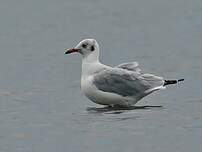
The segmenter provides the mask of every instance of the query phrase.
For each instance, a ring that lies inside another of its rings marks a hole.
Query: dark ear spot
[[[91,47],[91,51],[94,51],[95,49],[96,48],[92,45]]]

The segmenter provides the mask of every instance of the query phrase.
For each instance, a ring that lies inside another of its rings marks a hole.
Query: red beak
[[[79,50],[80,49],[70,48],[72,49],[68,49],[65,53],[66,54],[75,53],[73,52],[78,52]]]

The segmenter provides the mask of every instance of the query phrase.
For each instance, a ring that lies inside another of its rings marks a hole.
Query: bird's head
[[[94,39],[85,39],[81,41],[76,47],[70,49],[66,49],[68,50],[64,53],[67,54],[68,54],[76,52],[81,54],[83,58],[86,58],[90,56],[94,56],[95,58],[97,57],[98,59],[99,53],[99,47],[97,41]]]

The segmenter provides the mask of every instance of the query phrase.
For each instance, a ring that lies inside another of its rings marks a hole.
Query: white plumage
[[[115,105],[128,107],[133,105],[142,98],[151,93],[157,90],[164,89],[166,84],[170,84],[177,83],[177,80],[165,80],[161,77],[156,76],[151,74],[145,74],[141,71],[137,62],[123,63],[115,67],[107,66],[99,62],[99,47],[97,42],[93,39],[85,39],[78,44],[75,48],[67,50],[66,54],[74,52],[79,52],[82,56],[82,65],[81,84],[81,88],[85,95],[91,100],[96,103],[104,105],[117,106]]]

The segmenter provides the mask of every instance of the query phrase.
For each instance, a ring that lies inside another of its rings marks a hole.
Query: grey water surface
[[[202,151],[202,60],[202,0],[101,0],[0,0],[0,152],[131,152],[198,152]],[[65,48],[73,47],[83,38],[95,38],[100,45],[102,62],[108,65],[114,66],[123,62],[138,61],[144,72],[153,73],[168,78],[185,78],[184,82],[177,85],[170,86],[165,90],[157,92],[145,98],[138,103],[136,108],[126,109],[109,109],[95,104],[88,100],[81,92],[80,87],[81,58],[78,54],[64,55]]]

